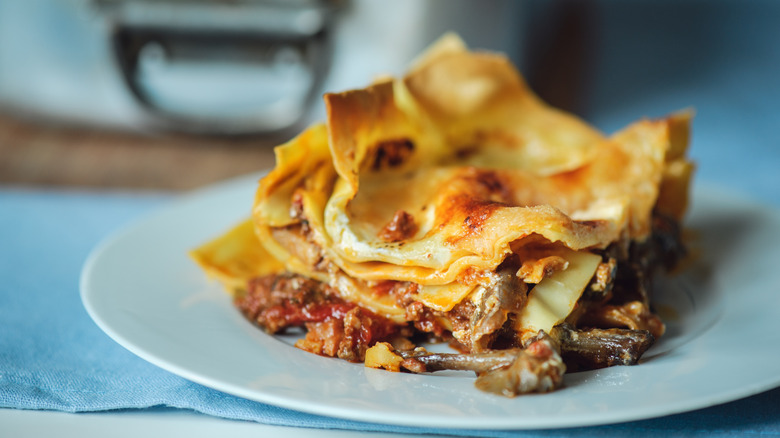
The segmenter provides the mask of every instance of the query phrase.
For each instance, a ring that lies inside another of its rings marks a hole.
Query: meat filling
[[[269,333],[278,333],[293,327],[306,328],[307,336],[296,343],[299,348],[318,354],[336,357],[351,361],[358,362],[364,359],[366,349],[378,341],[383,341],[399,335],[407,335],[408,331],[405,325],[399,325],[389,320],[341,299],[335,294],[335,290],[326,284],[297,275],[271,275],[253,280],[245,294],[235,300],[235,304],[247,318],[257,324]]]
[[[412,215],[405,211],[399,210],[394,215],[390,222],[383,227],[378,234],[379,238],[386,242],[397,242],[408,239],[414,236],[417,231],[418,227]]]
[[[429,372],[446,369],[468,369],[478,373],[477,386],[484,390],[510,396],[526,392],[547,391],[561,385],[563,372],[637,363],[643,354],[664,331],[663,323],[649,308],[649,280],[653,272],[661,268],[668,268],[685,253],[675,221],[656,216],[652,238],[623,250],[616,245],[602,252],[603,260],[575,310],[565,323],[557,326],[549,334],[540,332],[536,338],[524,345],[512,328],[513,319],[524,305],[530,286],[516,275],[521,262],[510,258],[501,266],[491,287],[481,287],[471,300],[464,300],[448,312],[434,311],[414,299],[418,287],[414,282],[378,282],[378,293],[393,295],[398,304],[406,310],[406,324],[398,324],[340,298],[337,290],[326,284],[294,274],[273,275],[252,280],[245,294],[235,299],[235,304],[245,316],[270,333],[278,333],[292,327],[304,328],[306,336],[295,344],[306,351],[356,362],[364,361],[368,349],[380,341],[407,346],[395,353],[401,368],[409,372]],[[460,352],[446,355],[429,353],[414,346],[408,339],[422,332],[435,340],[448,341]],[[398,218],[399,229],[404,229],[404,218]]]

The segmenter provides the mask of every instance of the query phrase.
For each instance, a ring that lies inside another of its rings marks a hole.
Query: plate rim
[[[552,424],[549,419],[530,420],[525,417],[522,422],[512,418],[486,423],[473,423],[463,420],[448,418],[435,421],[423,419],[416,416],[407,419],[391,416],[377,418],[376,413],[335,406],[329,406],[293,400],[273,394],[260,394],[255,390],[237,386],[227,382],[221,382],[195,372],[168,359],[151,354],[115,328],[93,301],[92,294],[96,293],[90,286],[91,277],[106,250],[166,214],[170,214],[188,202],[196,202],[202,198],[257,181],[266,172],[256,172],[226,180],[188,193],[124,226],[98,243],[89,254],[83,266],[79,281],[81,301],[90,317],[109,337],[140,358],[172,373],[204,386],[242,398],[310,414],[348,420],[406,427],[488,430],[527,429],[547,429],[602,425],[655,418],[667,415],[692,411],[740,399],[780,386],[780,375],[773,379],[764,379],[749,387],[724,391],[697,403],[674,400],[655,410],[637,409],[628,408],[604,418],[585,413],[568,421]],[[725,191],[726,196],[738,201],[740,206],[758,209],[764,214],[777,219],[779,211],[772,207],[732,192]],[[697,183],[694,187],[692,199],[694,206],[697,201],[695,194],[705,192],[708,196],[715,192],[723,197],[724,190],[710,184]],[[205,242],[210,236],[204,236]]]

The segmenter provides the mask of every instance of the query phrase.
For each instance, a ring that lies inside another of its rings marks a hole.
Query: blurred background
[[[769,0],[726,1],[616,0],[393,0],[0,0],[0,183],[25,186],[184,190],[273,166],[272,147],[292,137],[306,125],[324,117],[321,93],[362,87],[380,74],[400,74],[417,54],[445,31],[458,32],[470,47],[505,52],[517,64],[533,89],[549,103],[573,112],[609,133],[643,116],[656,117],[684,108],[696,109],[692,154],[698,163],[697,178],[736,185],[760,198],[777,198],[780,191],[776,168],[780,165],[780,143],[776,134],[780,121],[780,2]],[[750,172],[749,182],[738,176]]]

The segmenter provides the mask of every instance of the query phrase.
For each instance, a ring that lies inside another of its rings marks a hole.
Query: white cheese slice
[[[535,335],[541,329],[549,334],[553,327],[561,322],[571,313],[585,288],[593,276],[601,260],[601,256],[585,251],[571,251],[561,255],[568,261],[568,267],[545,278],[531,290],[526,305],[519,315],[515,327],[522,337]]]

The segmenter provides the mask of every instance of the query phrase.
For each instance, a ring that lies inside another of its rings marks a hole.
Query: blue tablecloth
[[[169,202],[173,194],[40,190],[0,186],[0,407],[78,412],[136,408],[183,408],[221,417],[295,426],[385,431],[493,436],[627,436],[648,434],[725,436],[780,435],[780,388],[741,400],[688,413],[644,421],[572,430],[505,432],[408,429],[319,417],[295,412],[237,398],[198,385],[146,363],[110,340],[89,318],[79,300],[79,272],[89,251],[102,239],[125,224]],[[696,178],[730,187],[763,203],[780,207],[780,134],[780,25],[780,2],[718,2],[711,8],[703,6],[706,2],[687,2],[683,9],[668,10],[674,2],[662,2],[665,9],[655,9],[646,2],[630,2],[633,6],[607,1],[612,7],[601,10],[602,27],[598,35],[604,51],[595,59],[586,118],[609,132],[643,115],[656,116],[690,105],[696,109],[692,154],[698,165]]]
[[[780,388],[742,400],[689,413],[644,421],[573,430],[529,431],[524,432],[428,430],[359,423],[304,414],[238,398],[195,384],[145,362],[109,339],[89,318],[79,299],[79,274],[87,254],[100,240],[127,223],[165,204],[172,196],[161,194],[97,193],[6,188],[0,188],[0,356],[0,407],[57,410],[72,412],[99,411],[132,408],[183,408],[225,418],[257,421],[268,424],[377,431],[460,434],[479,436],[620,436],[649,433],[721,434],[732,435],[780,434]]]

